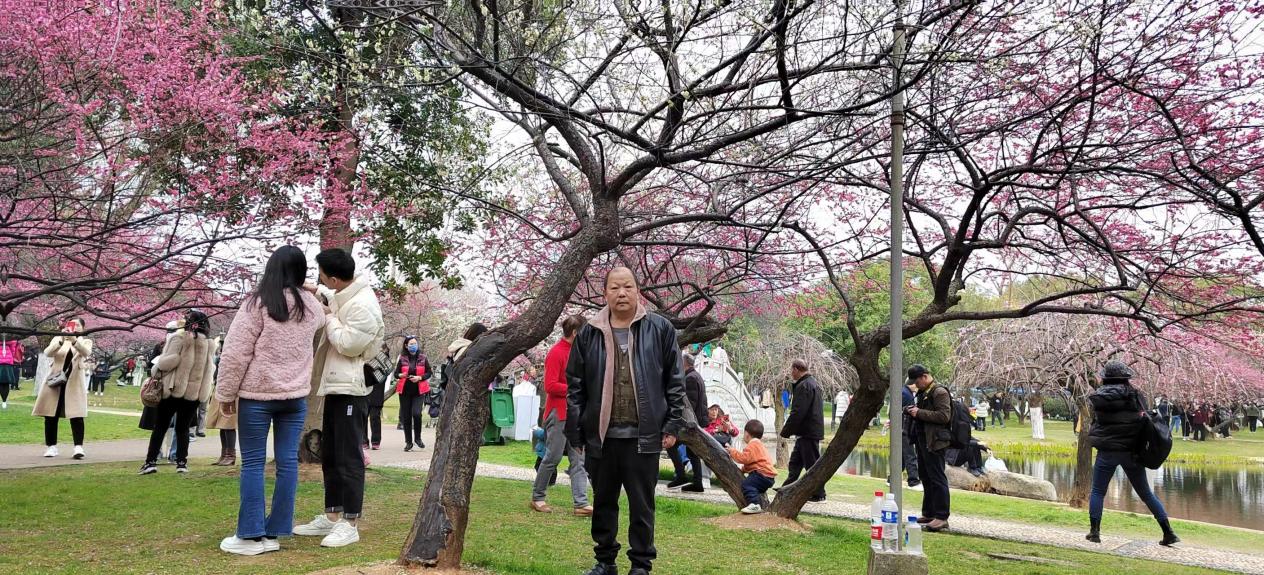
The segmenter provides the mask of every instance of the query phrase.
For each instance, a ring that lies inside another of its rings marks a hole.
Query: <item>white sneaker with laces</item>
[[[80,445],[75,445],[73,451],[73,458],[77,460],[83,459],[86,455],[84,448]]]
[[[333,527],[330,533],[321,541],[321,546],[330,548],[341,547],[355,543],[359,541],[359,535],[357,527],[344,520],[339,520]]]
[[[264,553],[266,550],[264,543],[260,541],[247,540],[241,539],[234,535],[223,539],[220,545],[220,550],[230,553],[247,556],[252,556]]]
[[[279,551],[281,547],[278,540],[274,539],[265,538],[262,542],[264,547],[264,552],[274,552]]]
[[[48,446],[47,450],[44,452],[43,457],[48,458],[58,457],[59,453],[57,446],[53,445],[54,446]]]
[[[759,504],[753,503],[746,507],[741,510],[741,513],[749,515],[758,514],[764,513],[762,508]]]
[[[923,492],[924,490],[923,484],[918,484],[907,487],[910,491]]]
[[[325,536],[331,533],[336,523],[330,521],[325,514],[319,514],[308,524],[296,526],[293,530],[294,535],[307,536]]]

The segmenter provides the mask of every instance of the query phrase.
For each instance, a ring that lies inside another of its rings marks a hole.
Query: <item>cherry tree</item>
[[[457,396],[445,405],[435,455],[402,562],[459,567],[481,422],[486,418],[486,382],[516,357],[545,338],[567,304],[591,295],[577,286],[600,279],[589,267],[603,258],[646,258],[649,270],[674,256],[656,249],[696,243],[702,251],[780,256],[811,255],[841,300],[858,383],[852,404],[818,464],[771,503],[771,512],[795,518],[808,497],[836,472],[884,401],[888,377],[879,360],[891,337],[887,327],[864,327],[837,272],[892,256],[884,239],[889,189],[887,98],[898,88],[909,93],[905,212],[910,241],[903,255],[925,269],[930,300],[917,306],[903,330],[913,338],[941,324],[1027,317],[1047,313],[1127,318],[1155,331],[1201,315],[1253,310],[1255,296],[1248,280],[1261,264],[1259,257],[1240,257],[1243,234],[1206,213],[1199,199],[1172,189],[1148,166],[1155,152],[1178,147],[1179,139],[1144,89],[1166,85],[1158,100],[1172,103],[1190,95],[1234,102],[1246,88],[1207,79],[1231,55],[1215,51],[1255,12],[1149,2],[1077,2],[1051,7],[1012,2],[925,1],[906,7],[911,49],[898,86],[890,81],[888,58],[897,8],[886,2],[736,2],[686,7],[673,4],[573,2],[505,7],[474,2],[389,8],[368,1],[354,2],[386,22],[407,22],[430,56],[446,65],[474,99],[515,126],[547,184],[500,197],[463,199],[472,208],[514,219],[531,232],[517,248],[543,255],[532,270],[510,269],[506,278],[526,278],[521,312],[477,341],[456,366]],[[967,283],[1000,277],[1045,278],[1042,292],[1011,307],[983,310],[960,307]],[[725,461],[714,461],[702,452],[723,482]],[[696,271],[682,268],[671,276],[690,279]],[[765,251],[764,235],[780,240]]]
[[[270,81],[248,81],[242,70],[246,63],[230,54],[212,7],[173,9],[119,1],[89,6],[70,3],[34,10],[10,21],[0,44],[0,97],[7,103],[0,130],[5,136],[0,152],[0,286],[0,320],[22,319],[5,328],[23,335],[53,334],[56,317],[72,314],[94,316],[86,331],[125,330],[137,326],[161,327],[178,309],[226,306],[235,286],[253,273],[252,259],[226,258],[226,245],[277,241],[309,224],[310,192],[320,188],[329,159],[324,138],[301,118],[279,119]]]
[[[1251,358],[1259,353],[1258,326],[1200,323],[1196,332],[1181,324],[1155,334],[1132,321],[1081,315],[1045,315],[981,324],[963,329],[958,343],[954,381],[959,389],[982,387],[1025,388],[1034,406],[1048,393],[1069,396],[1077,417],[1076,473],[1071,491],[1067,495],[1070,504],[1082,508],[1087,502],[1091,484],[1092,450],[1088,435],[1094,416],[1087,396],[1099,385],[1098,374],[1105,361],[1116,359],[1126,362],[1136,374],[1132,382],[1147,397],[1152,408],[1159,396],[1191,403],[1216,402],[1229,403],[1259,396],[1264,390],[1264,368]]]

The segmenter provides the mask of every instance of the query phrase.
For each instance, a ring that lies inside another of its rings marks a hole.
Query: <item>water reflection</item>
[[[1209,467],[1166,465],[1158,470],[1146,470],[1152,487],[1172,517],[1260,530],[1264,529],[1264,466],[1245,467],[1219,466]],[[1053,482],[1060,496],[1069,493],[1074,475],[1074,463],[1071,459],[1014,457],[1004,459],[1010,470]],[[839,470],[844,473],[884,478],[887,472],[887,458],[885,452],[856,449]],[[1149,511],[1132,490],[1122,471],[1118,470],[1106,498],[1107,508],[1145,514]]]

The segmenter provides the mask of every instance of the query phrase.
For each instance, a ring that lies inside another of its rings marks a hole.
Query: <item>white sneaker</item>
[[[75,445],[73,449],[73,459],[79,460],[83,459],[86,455],[84,448],[80,445]]]
[[[262,542],[264,547],[264,552],[274,552],[279,551],[281,547],[277,539],[272,539],[264,538]]]
[[[57,457],[59,454],[58,448],[54,445],[48,447],[44,453],[42,457],[49,458]]]
[[[333,527],[330,533],[321,541],[321,546],[334,548],[341,547],[355,543],[359,541],[359,535],[357,527],[344,520],[339,520]]]
[[[221,550],[226,552],[240,555],[251,556],[262,554],[266,551],[264,543],[260,541],[246,540],[241,539],[234,535],[223,539],[220,545]]]
[[[911,491],[921,492],[925,491],[923,485],[919,483],[919,484],[910,486],[907,488]]]
[[[746,507],[741,510],[741,513],[749,515],[758,514],[764,513],[762,507],[758,504],[752,503]]]
[[[7,411],[7,401],[3,402],[0,402],[0,409],[6,409]]]
[[[325,536],[331,533],[336,523],[330,521],[325,514],[319,514],[308,524],[296,526],[293,530],[294,535],[307,536]]]

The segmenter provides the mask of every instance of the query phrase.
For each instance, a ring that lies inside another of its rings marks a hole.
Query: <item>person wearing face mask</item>
[[[45,418],[45,443],[47,447],[44,457],[56,457],[60,454],[57,446],[58,420],[64,418],[69,419],[74,445],[74,459],[83,459],[86,455],[83,447],[84,435],[84,420],[87,410],[87,361],[91,356],[93,343],[89,338],[77,336],[84,330],[83,319],[72,318],[63,325],[62,330],[66,335],[54,337],[44,351],[44,355],[51,359],[52,368],[40,390],[32,415]]]
[[[431,367],[426,356],[422,353],[418,337],[409,335],[405,337],[403,350],[397,363],[396,372],[398,378],[396,382],[395,391],[400,398],[401,416],[405,438],[405,452],[411,452],[415,444],[419,449],[424,449],[425,445],[422,439],[422,412],[430,393]]]

